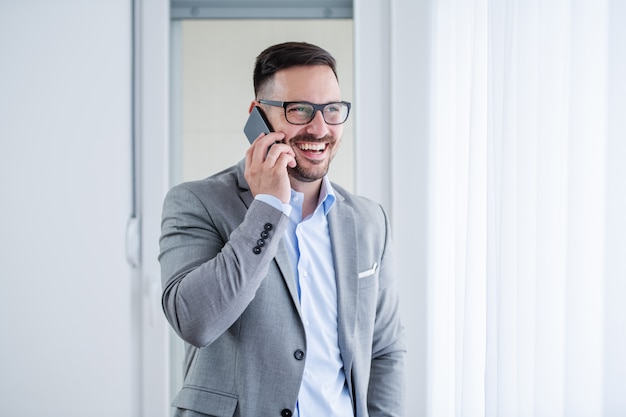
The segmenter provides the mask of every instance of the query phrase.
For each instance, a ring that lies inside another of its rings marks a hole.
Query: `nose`
[[[306,131],[317,138],[321,138],[327,135],[329,132],[328,126],[325,121],[322,114],[321,110],[317,110],[312,121],[307,124]]]

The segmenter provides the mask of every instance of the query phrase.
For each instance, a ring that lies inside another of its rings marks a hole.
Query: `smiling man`
[[[165,317],[186,344],[184,386],[174,400],[175,416],[299,417],[404,416],[404,337],[399,315],[398,297],[388,217],[378,203],[349,193],[326,177],[330,164],[340,146],[343,129],[351,104],[342,100],[333,57],[323,49],[307,43],[291,42],[269,47],[257,57],[254,73],[255,98],[249,109],[260,108],[274,130],[256,138],[239,164],[204,180],[179,184],[169,192],[164,202],[160,256]]]

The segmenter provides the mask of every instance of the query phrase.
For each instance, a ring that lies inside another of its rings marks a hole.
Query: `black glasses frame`
[[[285,114],[285,118],[288,123],[296,125],[304,125],[310,123],[315,117],[318,111],[320,111],[324,120],[326,124],[331,125],[339,125],[344,123],[347,121],[350,111],[351,107],[351,103],[346,101],[335,102],[331,102],[323,104],[317,104],[305,101],[289,101],[287,102],[270,100],[260,99],[259,98],[258,103],[264,104],[276,107],[283,107]],[[287,107],[291,104],[297,104],[299,103],[306,104],[311,106],[314,110],[311,115],[311,119],[306,122],[302,123],[294,123],[289,120],[287,116]],[[347,106],[347,111],[345,117],[343,121],[338,123],[330,123],[326,120],[325,115],[323,110],[327,106],[333,104],[341,104]]]

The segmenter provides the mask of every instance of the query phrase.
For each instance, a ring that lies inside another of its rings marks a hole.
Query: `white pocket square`
[[[375,262],[372,266],[372,268],[361,272],[357,275],[359,279],[367,277],[373,275],[376,271],[378,267],[378,264]]]

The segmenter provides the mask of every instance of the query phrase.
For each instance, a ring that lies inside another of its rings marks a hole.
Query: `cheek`
[[[285,134],[285,137],[290,139],[303,134],[305,131],[302,126],[294,125],[287,122],[283,120],[283,123],[280,123],[275,130],[279,131]]]
[[[294,129],[295,126],[287,122],[282,113],[282,109],[276,109],[274,112],[268,115],[266,111],[266,113],[274,131],[279,132],[285,133],[287,137],[291,137],[297,129]],[[271,109],[274,110],[274,108]]]
[[[333,126],[329,133],[332,137],[336,138],[336,147],[337,147],[341,144],[343,133],[343,125],[339,125],[337,126]]]
[[[330,158],[330,160],[333,160],[338,152],[340,148],[341,142],[342,142],[341,137],[338,137],[338,138],[333,147],[331,151]]]

